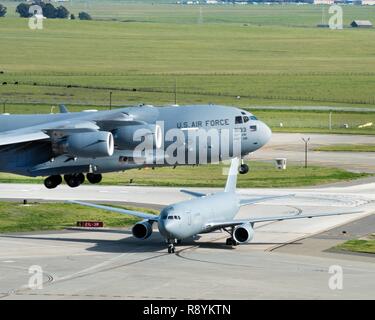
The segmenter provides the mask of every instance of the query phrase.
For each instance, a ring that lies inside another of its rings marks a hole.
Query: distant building
[[[372,28],[373,26],[373,25],[370,21],[366,20],[354,20],[351,24],[352,27],[355,28]]]
[[[327,5],[331,5],[335,4],[335,0],[314,0],[314,4],[317,5],[322,5],[320,4]]]
[[[362,5],[375,5],[375,0],[362,0]]]

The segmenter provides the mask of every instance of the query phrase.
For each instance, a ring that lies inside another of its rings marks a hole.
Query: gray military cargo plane
[[[84,182],[85,176],[90,183],[100,183],[103,173],[136,168],[210,163],[234,158],[234,144],[240,144],[237,156],[242,157],[260,148],[267,143],[271,136],[271,130],[251,113],[237,108],[214,105],[199,105],[194,106],[155,107],[147,106],[128,107],[105,111],[69,112],[64,106],[60,106],[60,114],[20,115],[0,114],[0,171],[29,176],[47,176],[44,183],[47,188],[54,188],[61,184],[63,174],[65,182],[71,187],[76,187]],[[195,132],[206,132],[214,131],[219,133],[219,141],[213,142],[209,139],[204,142],[192,140],[190,135]],[[150,137],[152,143],[141,152],[136,147]],[[176,152],[170,147],[175,145],[178,153],[185,152],[178,161],[172,157]],[[178,134],[170,140],[166,139],[172,130],[182,133],[182,137]],[[243,162],[240,169],[241,173],[247,173],[248,167]],[[208,153],[206,159],[199,158],[198,155],[200,151]],[[151,157],[145,155],[146,151],[151,151]],[[229,132],[228,137],[224,138],[225,131]],[[219,157],[211,157],[216,152]],[[199,152],[193,153],[195,147]]]
[[[182,240],[199,234],[212,232],[218,230],[223,230],[229,233],[230,237],[226,241],[227,245],[245,244],[251,241],[254,235],[254,224],[260,222],[277,221],[348,214],[359,213],[360,211],[312,214],[304,214],[251,218],[240,220],[234,219],[240,208],[244,206],[278,198],[290,197],[294,195],[258,197],[251,199],[240,199],[236,192],[237,175],[239,163],[239,158],[233,158],[231,164],[228,177],[224,191],[212,194],[206,194],[185,190],[180,190],[196,198],[170,205],[164,208],[159,215],[154,215],[142,212],[133,211],[78,201],[70,201],[68,202],[81,205],[134,216],[145,220],[136,223],[132,229],[133,236],[139,239],[146,239],[151,236],[153,229],[153,223],[157,223],[160,233],[166,240],[169,245],[168,250],[169,253],[174,253],[175,247],[175,243],[180,243]]]

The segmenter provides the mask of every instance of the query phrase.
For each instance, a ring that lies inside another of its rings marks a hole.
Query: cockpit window
[[[170,220],[174,219],[173,216],[168,216],[169,221]]]
[[[241,116],[237,116],[236,118],[235,116],[235,124],[239,124],[243,123],[242,118]]]
[[[249,121],[249,117],[248,116],[244,116],[243,119],[244,123],[247,123]]]
[[[257,117],[253,116],[252,117],[251,115],[250,120],[258,120]]]
[[[251,125],[250,127],[250,131],[256,131],[257,130],[257,126],[255,125]]]

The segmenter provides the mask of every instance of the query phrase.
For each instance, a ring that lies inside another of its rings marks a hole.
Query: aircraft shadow
[[[167,246],[164,240],[160,235],[158,231],[154,231],[151,237],[145,240],[140,240],[133,237],[132,236],[121,239],[101,239],[65,237],[50,237],[6,235],[0,237],[7,238],[43,241],[56,241],[76,243],[92,244],[94,246],[84,249],[91,252],[110,253],[145,252],[154,252],[166,250]],[[234,250],[237,247],[230,246],[225,244],[225,239],[221,242],[203,241],[190,238],[183,240],[181,245],[176,245],[176,251],[187,249],[190,247],[196,247],[204,249]],[[132,231],[126,230],[83,230],[86,232],[120,233],[130,235]],[[245,244],[249,246],[270,245],[281,245],[285,243],[273,242],[259,242],[255,243]],[[77,230],[81,233],[82,230]]]

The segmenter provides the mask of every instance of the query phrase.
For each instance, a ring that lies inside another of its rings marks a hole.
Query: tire
[[[77,177],[73,175],[65,175],[64,178],[65,181],[69,187],[74,188],[79,186],[80,185],[79,181]]]
[[[249,171],[249,166],[247,164],[243,164],[240,166],[239,173],[242,174],[247,174]]]
[[[56,188],[60,183],[61,185],[62,180],[61,176],[57,175],[56,175],[48,177],[44,180],[44,184],[46,188],[51,189]]]
[[[86,177],[89,182],[93,184],[96,184],[101,182],[102,180],[102,176],[101,174],[87,173]]]

